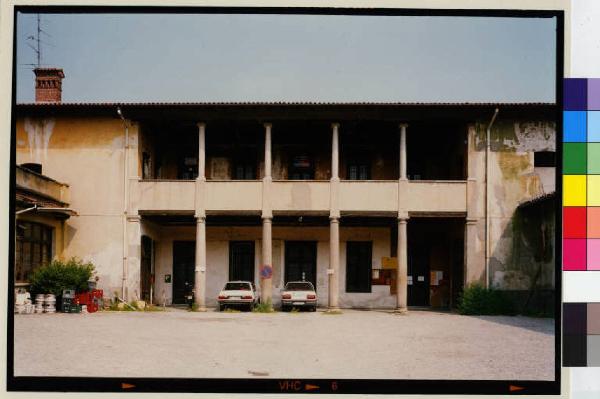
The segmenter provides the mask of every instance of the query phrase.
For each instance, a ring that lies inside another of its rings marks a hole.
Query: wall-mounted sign
[[[397,257],[382,257],[381,264],[382,268],[385,269],[397,269],[398,265],[398,261]]]
[[[311,163],[310,159],[308,155],[299,155],[294,157],[292,162],[292,166],[298,168],[307,168],[311,167]]]
[[[260,277],[263,279],[268,279],[272,277],[272,275],[273,271],[271,266],[269,265],[262,265],[260,269]]]
[[[377,269],[373,269],[372,272],[372,279],[379,279],[379,270]]]
[[[171,274],[166,274],[164,277],[164,282],[167,283],[171,283]]]

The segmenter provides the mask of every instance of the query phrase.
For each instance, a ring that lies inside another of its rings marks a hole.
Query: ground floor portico
[[[203,303],[205,307],[214,307],[219,292],[228,280],[247,280],[255,283],[263,301],[269,300],[276,308],[280,303],[282,289],[287,281],[307,280],[313,283],[317,292],[319,306],[331,308],[380,308],[397,309],[399,285],[401,293],[400,301],[410,306],[430,306],[443,309],[455,306],[458,293],[463,286],[466,275],[464,249],[465,219],[458,217],[413,217],[405,221],[383,216],[344,216],[337,220],[317,215],[277,215],[270,220],[270,240],[265,244],[265,222],[258,216],[208,216],[200,223],[192,215],[143,215],[139,221],[140,259],[138,269],[132,266],[129,278],[134,296],[138,291],[141,298],[165,305],[185,303],[185,295],[193,289],[198,303]],[[406,272],[404,289],[399,279],[398,252],[406,254]],[[270,294],[265,292],[265,280],[270,284]],[[265,249],[270,252],[270,260],[265,261]]]

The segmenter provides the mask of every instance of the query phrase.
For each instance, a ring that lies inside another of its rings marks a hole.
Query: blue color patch
[[[600,111],[589,111],[587,116],[588,120],[587,124],[587,138],[588,142],[600,142]]]
[[[563,111],[563,142],[587,142],[587,118],[586,111]]]

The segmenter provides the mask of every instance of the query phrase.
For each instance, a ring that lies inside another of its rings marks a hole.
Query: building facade
[[[514,218],[521,204],[555,191],[555,105],[549,104],[279,103],[76,103],[41,102],[17,105],[16,136],[16,164],[41,164],[48,175],[70,185],[70,205],[78,214],[65,221],[63,244],[52,256],[63,258],[77,256],[96,264],[99,288],[129,299],[141,298],[161,304],[181,303],[192,286],[200,308],[215,306],[218,292],[227,280],[252,280],[258,285],[262,300],[278,303],[284,282],[303,279],[314,282],[321,307],[393,308],[405,312],[407,305],[452,307],[466,284],[477,282],[519,292],[535,286],[554,290],[554,259],[547,260],[539,277],[533,278],[519,257],[513,256],[520,235]],[[528,244],[523,244],[519,253],[530,251]]]

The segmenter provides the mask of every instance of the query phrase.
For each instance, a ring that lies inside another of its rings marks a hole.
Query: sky
[[[60,67],[64,69],[63,102],[110,101],[277,101],[482,102],[555,102],[556,18],[540,18],[288,15],[165,14],[42,14],[42,66]],[[26,38],[37,31],[36,14],[19,14],[17,22],[17,103],[34,101],[34,76],[31,65],[36,61],[35,52],[27,45],[34,43]]]

